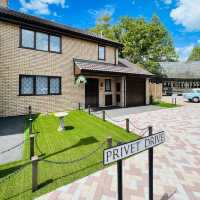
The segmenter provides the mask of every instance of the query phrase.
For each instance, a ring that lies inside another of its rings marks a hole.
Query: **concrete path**
[[[22,116],[17,116],[19,117],[14,117],[0,118],[0,164],[18,160],[22,159],[23,153],[23,145],[18,146],[10,151],[5,151],[23,142],[24,138],[24,117]]]
[[[154,153],[154,200],[165,200],[170,198],[170,200],[200,200],[200,126],[200,104],[186,104],[185,106],[172,109],[160,109],[160,110],[128,115],[136,127],[144,127],[149,125],[153,125],[154,131],[165,130],[166,132],[166,143],[155,148]],[[70,200],[117,200],[117,186],[116,165],[114,165],[75,182],[60,188],[37,199],[40,200],[61,200],[65,199]],[[148,167],[147,152],[142,153],[130,158],[123,162],[124,166],[124,200],[148,200]],[[124,127],[126,123],[122,122],[119,125]],[[125,116],[116,118],[117,119],[123,119]]]
[[[140,106],[134,107],[122,108],[106,109],[106,113],[111,117],[119,117],[128,115],[133,114],[141,113],[146,112],[153,111],[161,109],[160,107],[152,105],[147,105],[149,106]],[[100,111],[97,111],[97,113],[100,113]]]

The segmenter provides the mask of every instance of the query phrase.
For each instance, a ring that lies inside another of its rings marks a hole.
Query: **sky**
[[[95,26],[96,19],[104,14],[110,14],[112,17],[112,23],[116,23],[120,18],[121,16],[144,17],[147,21],[151,20],[152,15],[158,15],[163,23],[171,34],[176,50],[179,55],[181,61],[185,61],[190,53],[193,47],[200,44],[200,0],[97,0],[87,0],[83,1],[79,0],[9,0],[9,7],[12,9],[51,20],[78,28],[87,29]]]

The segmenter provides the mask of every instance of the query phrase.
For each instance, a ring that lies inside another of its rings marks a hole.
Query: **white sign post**
[[[152,127],[149,127],[149,136],[145,137],[141,139],[123,144],[119,144],[118,146],[110,148],[104,150],[103,155],[103,161],[104,165],[106,165],[117,161],[118,181],[118,200],[123,200],[123,192],[122,185],[123,180],[122,173],[122,159],[127,158],[134,155],[142,152],[148,150],[149,152],[149,200],[153,200],[153,147],[157,146],[165,142],[165,135],[164,131],[153,134],[152,133]]]
[[[175,104],[176,106],[176,100],[178,95],[176,94],[172,94],[172,104]]]
[[[157,133],[132,142],[127,143],[114,147],[107,149],[104,150],[104,165],[106,165],[117,161],[134,155],[149,149],[165,142],[165,136],[164,131]]]

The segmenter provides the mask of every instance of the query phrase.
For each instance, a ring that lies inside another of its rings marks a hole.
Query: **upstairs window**
[[[21,29],[21,40],[20,47],[33,49],[43,51],[47,51],[55,53],[61,53],[61,37],[59,36],[54,35],[46,33],[34,31],[26,29]]]
[[[49,43],[48,38],[48,34],[40,33],[41,32],[36,32],[36,48],[37,50],[48,51],[48,41]]]
[[[98,59],[101,60],[105,60],[105,46],[100,46],[99,44],[98,49]]]
[[[21,36],[21,44],[23,47],[30,48],[34,48],[34,32],[29,30],[22,29]]]
[[[60,52],[61,50],[61,41],[60,37],[56,36],[54,36],[50,35],[50,51],[55,52]]]

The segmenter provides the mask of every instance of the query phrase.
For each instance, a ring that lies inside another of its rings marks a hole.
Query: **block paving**
[[[188,103],[181,107],[170,109],[162,109],[154,111],[140,113],[114,118],[118,120],[129,117],[135,126],[142,128],[147,126],[152,125],[155,132],[162,130],[166,131],[166,143],[154,148],[154,200],[199,200],[200,198],[200,125],[200,104]],[[114,165],[105,169],[53,191],[38,198],[38,200],[117,200],[117,174],[116,165]],[[148,155],[147,151],[123,161],[123,186],[124,200],[148,200]],[[132,126],[130,128],[139,134],[143,133]],[[117,123],[117,124],[125,128],[125,122]]]

